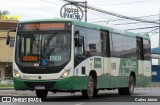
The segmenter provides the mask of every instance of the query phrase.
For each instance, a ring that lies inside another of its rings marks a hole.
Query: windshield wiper
[[[47,40],[47,41],[44,46],[48,46],[49,42],[55,37],[55,34],[51,35]]]

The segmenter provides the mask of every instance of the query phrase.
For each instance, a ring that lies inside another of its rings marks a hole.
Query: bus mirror
[[[75,36],[80,36],[80,35],[79,31],[75,31]]]
[[[16,32],[16,30],[12,29],[8,31],[6,39],[6,45],[9,45],[10,41],[10,37],[9,32]]]
[[[7,35],[6,41],[6,45],[9,45],[10,39],[10,35]]]
[[[78,39],[78,47],[82,47],[83,39],[83,37],[79,36]]]
[[[83,39],[83,38],[84,37],[80,36],[80,32],[79,31],[75,31],[75,39],[74,37],[75,41],[75,47],[82,47]]]
[[[82,47],[83,39],[83,37],[79,36],[80,37],[75,37],[74,39],[75,43],[75,47]]]
[[[79,46],[78,45],[78,38],[74,38],[75,43],[75,47]]]

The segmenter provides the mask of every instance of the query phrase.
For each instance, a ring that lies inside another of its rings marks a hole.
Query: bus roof
[[[76,20],[70,19],[56,18],[52,19],[42,19],[34,20],[22,21],[18,23],[29,23],[44,22],[53,22],[51,21],[56,22],[54,21],[61,22],[70,22],[75,25],[83,27],[95,29],[100,30],[107,30],[114,33],[118,33],[124,35],[130,36],[133,37],[137,37],[135,36],[141,37],[145,39],[150,39],[149,36],[150,35],[144,34],[140,34],[131,32],[124,30],[123,30],[116,28],[113,27],[100,25],[91,23],[84,22]]]

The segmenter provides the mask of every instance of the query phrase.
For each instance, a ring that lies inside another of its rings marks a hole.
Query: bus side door
[[[141,75],[141,77],[144,73],[144,65],[143,67],[144,63],[143,65],[144,61],[143,63],[144,58],[143,49],[143,39],[144,38],[136,37],[137,43],[137,50],[138,62],[138,66],[139,64],[138,69],[138,75]]]
[[[104,88],[110,87],[110,79],[111,79],[110,75],[111,71],[109,70],[111,70],[110,63],[110,50],[109,35],[109,31],[103,30],[102,29],[100,35],[101,33],[101,47],[102,51],[103,63],[102,76],[103,80],[102,78],[103,85],[103,89]]]

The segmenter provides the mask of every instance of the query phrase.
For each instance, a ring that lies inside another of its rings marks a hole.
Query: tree
[[[0,17],[3,16],[10,14],[9,13],[9,11],[5,10],[4,11],[0,10]]]
[[[10,14],[9,11],[5,10],[4,11],[0,10],[0,20],[19,20],[17,19],[21,18],[21,16],[9,15]]]
[[[5,10],[4,11],[0,10],[0,19],[3,19],[5,16],[9,14],[9,11]]]

